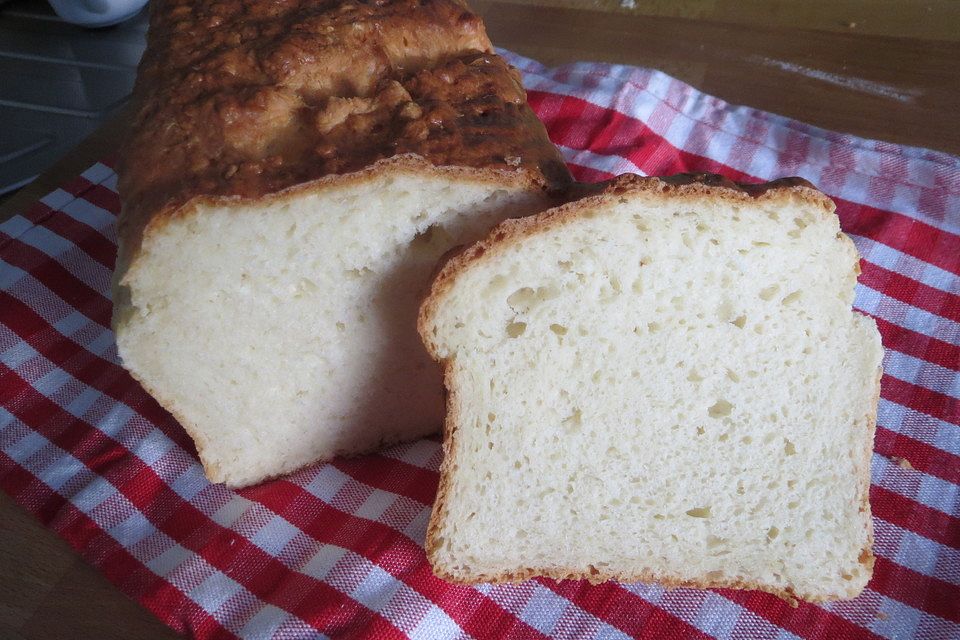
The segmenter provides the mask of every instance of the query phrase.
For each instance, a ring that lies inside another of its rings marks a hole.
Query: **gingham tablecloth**
[[[442,453],[437,439],[427,439],[357,459],[333,461],[257,487],[235,492],[206,482],[185,432],[119,366],[110,324],[109,280],[115,257],[116,177],[109,165],[99,162],[0,227],[0,486],[127,593],[176,630],[198,638],[335,637],[415,638],[564,637],[960,638],[960,157],[855,138],[717,100],[655,70],[580,63],[551,70],[527,59],[506,54],[523,71],[531,102],[578,178],[591,182],[622,172],[657,174],[707,170],[750,182],[799,174],[835,198],[843,229],[854,239],[864,259],[855,305],[877,319],[886,351],[871,484],[877,559],[875,574],[864,594],[850,602],[792,608],[774,597],[757,592],[669,590],[654,585],[538,580],[505,586],[455,587],[432,576],[422,546]]]

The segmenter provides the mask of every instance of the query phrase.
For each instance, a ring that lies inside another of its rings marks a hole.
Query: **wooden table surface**
[[[960,153],[960,1],[916,2],[912,0],[677,0],[472,0],[472,5],[484,18],[494,43],[551,65],[577,60],[609,61],[656,67],[729,102],[758,107],[832,129],[868,137]],[[79,639],[174,638],[175,634],[118,591],[55,536],[41,527],[5,495],[0,494],[0,637],[16,639],[74,638]],[[0,221],[24,209],[28,204],[103,156],[114,153],[123,137],[123,113],[21,191],[0,204]]]

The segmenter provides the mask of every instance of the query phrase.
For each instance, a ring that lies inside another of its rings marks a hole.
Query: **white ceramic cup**
[[[146,0],[48,0],[54,10],[63,20],[79,26],[88,27],[104,27],[114,25],[124,21],[136,15],[148,1]]]

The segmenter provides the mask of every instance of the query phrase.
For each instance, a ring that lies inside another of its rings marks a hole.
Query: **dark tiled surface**
[[[146,11],[120,25],[103,29],[85,29],[60,21],[45,2],[20,0],[0,5],[0,195],[13,190],[32,179],[94,130],[123,104],[132,89],[137,64],[145,45]]]

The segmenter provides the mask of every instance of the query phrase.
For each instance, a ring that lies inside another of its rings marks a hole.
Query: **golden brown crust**
[[[811,182],[799,177],[785,177],[762,183],[754,183],[736,182],[720,174],[702,173],[683,173],[657,179],[674,187],[682,187],[692,185],[699,185],[705,187],[740,192],[754,198],[763,197],[772,192],[801,188],[812,191],[819,195],[821,200],[827,203],[832,208],[832,201],[825,197]]]
[[[216,3],[193,0],[164,0],[152,2],[148,46],[140,65],[137,92],[150,96],[164,96],[182,106],[195,102],[196,97],[242,86],[285,87],[309,92],[310,96],[364,94],[391,68],[417,69],[437,59],[469,50],[493,51],[480,19],[458,0],[381,0],[373,2],[358,0],[222,0]]]
[[[866,427],[869,433],[868,437],[871,447],[863,451],[863,458],[855,465],[859,470],[858,493],[861,505],[860,512],[867,515],[867,540],[858,560],[872,576],[875,561],[873,551],[874,535],[870,502],[871,464],[876,427],[877,416],[883,370],[881,364],[878,368],[870,407],[871,411],[866,417]]]
[[[527,103],[517,72],[493,53],[480,19],[455,0],[319,0],[228,0],[211,4],[193,0],[159,0],[152,4],[148,46],[138,73],[132,134],[117,168],[123,208],[118,231],[121,247],[120,266],[126,269],[151,224],[175,214],[195,199],[257,199],[331,176],[357,172],[383,159],[410,154],[422,157],[428,165],[466,167],[496,178],[501,172],[524,174],[531,188],[563,188],[571,179],[560,157]]]
[[[576,218],[592,208],[612,203],[626,195],[641,192],[674,198],[696,198],[709,197],[731,202],[764,201],[799,198],[831,214],[836,209],[833,201],[802,178],[787,178],[759,184],[736,183],[715,174],[682,174],[665,178],[644,177],[628,174],[594,185],[574,185],[570,191],[577,199],[564,205],[527,218],[507,220],[497,226],[483,239],[446,259],[420,309],[417,328],[428,351],[443,367],[445,384],[451,399],[457,398],[457,387],[452,375],[453,361],[441,357],[429,328],[441,301],[449,291],[456,277],[473,262],[506,251],[521,239]],[[452,399],[448,404],[443,433],[444,460],[440,471],[441,477],[427,534],[426,551],[434,573],[447,581],[465,584],[515,582],[541,576],[557,579],[584,579],[594,583],[610,580],[656,582],[668,587],[757,589],[772,594],[797,607],[798,600],[821,602],[851,596],[847,594],[798,593],[791,589],[780,589],[754,582],[731,579],[689,580],[676,576],[657,574],[651,571],[625,572],[606,571],[590,566],[588,571],[572,568],[528,567],[498,574],[480,574],[464,578],[448,571],[436,557],[440,546],[440,527],[447,514],[447,499],[455,463],[454,456],[459,407]],[[862,509],[869,510],[870,452],[866,452],[866,461],[858,465],[861,471],[858,499],[862,500]],[[860,555],[859,562],[872,572],[874,557],[871,550],[873,539],[871,526],[866,547]],[[872,432],[876,416],[875,410],[873,416],[868,416],[868,427]]]
[[[447,494],[451,485],[448,480],[456,469],[456,459],[454,445],[457,428],[456,418],[460,412],[457,388],[454,382],[451,362],[441,362],[446,400],[447,411],[444,419],[442,444],[443,456],[439,473],[441,477],[427,529],[425,544],[426,553],[436,575],[450,581],[455,581],[437,571],[438,563],[434,562],[435,555],[442,543],[439,535],[440,523],[446,519],[447,508]]]
[[[610,580],[626,583],[637,582],[656,583],[669,588],[721,589],[727,588],[734,589],[762,591],[781,598],[793,607],[797,607],[800,600],[813,603],[828,601],[846,597],[842,594],[834,594],[827,596],[820,594],[802,594],[789,589],[778,589],[757,583],[738,580],[688,580],[673,576],[659,574],[649,571],[631,572],[605,572],[591,566],[591,570],[586,572],[574,569],[526,568],[513,572],[491,575],[482,574],[468,579],[464,579],[444,571],[440,565],[436,564],[428,550],[428,557],[435,575],[454,584],[515,583],[538,577],[545,577],[560,580],[585,580],[592,584],[599,584]]]

